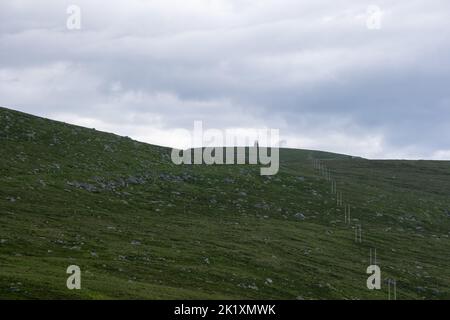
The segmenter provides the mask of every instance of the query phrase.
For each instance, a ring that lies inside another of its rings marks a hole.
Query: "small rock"
[[[297,213],[293,216],[298,219],[303,220],[306,218],[304,214],[302,213]]]
[[[250,285],[248,285],[248,288],[254,290],[258,290],[258,288],[254,283]]]
[[[434,295],[439,295],[440,293],[441,292],[437,289],[433,288],[431,290]]]
[[[104,147],[104,151],[109,152],[113,152],[113,150],[110,145],[105,144]]]

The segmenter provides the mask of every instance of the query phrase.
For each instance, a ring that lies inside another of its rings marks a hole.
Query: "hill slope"
[[[0,298],[76,298],[99,299],[120,298],[297,299],[387,299],[387,278],[396,279],[398,299],[450,299],[450,196],[450,163],[425,161],[374,161],[305,150],[281,150],[281,168],[278,176],[260,177],[259,166],[176,166],[171,163],[169,149],[141,143],[115,135],[48,120],[0,108]],[[369,291],[366,286],[369,249],[376,249],[384,283],[381,290]],[[321,164],[329,168],[346,205],[351,205],[351,222],[344,222],[344,206],[338,206],[329,182],[313,165],[313,159],[322,159]],[[66,268],[74,263],[82,269],[82,291],[66,289]],[[355,225],[362,225],[362,243],[355,242]]]

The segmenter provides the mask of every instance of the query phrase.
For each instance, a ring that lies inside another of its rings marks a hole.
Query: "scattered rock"
[[[26,135],[29,141],[30,140],[34,140],[36,135],[36,132],[32,131],[34,132],[27,133]]]
[[[93,185],[88,183],[79,182],[75,181],[73,182],[67,182],[68,185],[81,189],[85,190],[89,192],[98,192],[98,188]]]
[[[441,293],[438,289],[432,288],[431,290],[434,296],[435,295],[439,295]]]
[[[113,152],[113,150],[111,146],[107,144],[105,144],[104,147],[104,151],[109,152]]]
[[[306,218],[304,214],[299,212],[300,213],[297,213],[293,216],[298,219],[303,220]]]
[[[238,283],[238,287],[240,287],[246,289],[258,290],[258,288],[255,283],[247,285],[245,284],[240,283],[239,285]]]
[[[258,209],[269,210],[270,208],[270,206],[268,204],[264,203],[258,203],[253,206]]]
[[[248,288],[254,290],[258,290],[258,288],[254,283],[250,285],[248,285]]]
[[[136,184],[140,185],[145,183],[147,181],[142,177],[137,177],[131,176],[127,178],[126,181],[129,184]]]

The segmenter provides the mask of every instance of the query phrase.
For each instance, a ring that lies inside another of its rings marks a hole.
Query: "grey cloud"
[[[370,2],[348,0],[332,1],[191,1],[112,1],[108,6],[99,1],[77,1],[82,10],[82,31],[65,30],[66,6],[72,2],[44,0],[37,4],[32,1],[3,1],[0,5],[0,104],[47,116],[97,119],[111,130],[123,132],[125,124],[129,135],[144,136],[134,131],[133,126],[149,126],[168,131],[178,127],[191,128],[193,121],[199,119],[219,128],[265,126],[280,128],[290,147],[322,147],[369,157],[412,157],[431,158],[450,149],[450,99],[447,88],[450,78],[450,42],[443,31],[450,28],[450,4],[445,1],[377,1],[384,14],[382,29],[376,31],[365,28],[365,11]],[[348,139],[348,144],[327,142]]]

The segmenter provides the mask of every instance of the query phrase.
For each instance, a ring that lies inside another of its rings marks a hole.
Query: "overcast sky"
[[[194,120],[202,120],[206,128],[277,128],[288,147],[326,150],[371,158],[450,159],[450,0],[398,0],[394,1],[334,0],[147,0],[108,1],[88,0],[0,0],[0,105],[34,114],[132,137],[139,140],[161,145],[183,147],[187,137],[172,135],[176,128],[192,129]],[[77,4],[81,10],[81,30],[67,29],[67,6]]]

